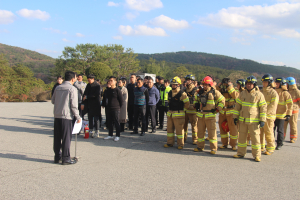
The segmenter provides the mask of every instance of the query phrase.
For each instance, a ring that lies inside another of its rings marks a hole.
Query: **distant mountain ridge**
[[[294,77],[298,79],[300,78],[300,70],[291,67],[279,66],[263,64],[250,60],[246,59],[238,59],[231,57],[222,55],[212,54],[197,52],[183,51],[171,53],[143,54],[139,54],[137,58],[141,60],[152,58],[158,61],[164,60],[167,62],[171,62],[185,64],[196,64],[198,65],[214,67],[231,70],[238,70],[247,72],[259,75],[263,75],[264,74],[269,73],[275,77],[286,77],[290,76]]]
[[[9,61],[9,63],[14,65],[17,64],[22,64],[25,66],[29,67],[34,73],[35,77],[39,78],[43,80],[47,83],[49,82],[50,72],[51,69],[54,68],[55,59],[49,56],[33,51],[25,49],[18,47],[2,44],[0,42],[0,54],[4,54],[5,58]]]
[[[276,77],[286,77],[291,76],[300,79],[300,70],[290,67],[278,66],[262,64],[251,60],[245,59],[237,59],[232,57],[221,55],[197,52],[183,51],[178,52],[170,53],[164,53],[148,54],[138,53],[137,59],[142,60],[149,60],[149,58],[153,58],[158,61],[164,61],[172,63],[176,63],[190,65],[197,65],[214,67],[229,70],[242,71],[254,74],[259,77],[258,78],[264,74],[269,73]],[[30,68],[34,73],[35,77],[39,78],[43,80],[47,83],[50,83],[49,77],[51,77],[51,71],[54,67],[55,59],[49,56],[33,51],[0,43],[0,54],[4,54],[5,58],[13,65],[18,64],[22,64]]]

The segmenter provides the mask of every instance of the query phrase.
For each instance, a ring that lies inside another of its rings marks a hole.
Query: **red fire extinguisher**
[[[89,137],[89,128],[87,124],[84,129],[85,136],[83,137],[86,139],[90,138]]]

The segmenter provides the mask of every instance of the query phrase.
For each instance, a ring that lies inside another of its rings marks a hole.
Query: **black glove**
[[[236,118],[234,118],[234,124],[237,125],[238,119]]]
[[[215,113],[217,109],[211,109],[211,112],[214,113]]]
[[[286,115],[285,118],[287,119],[284,121],[289,121],[290,117],[290,115]]]
[[[200,109],[200,104],[198,103],[196,103],[195,106],[196,111],[199,111]]]
[[[263,128],[265,124],[265,122],[261,121],[258,123],[260,124],[260,128]]]

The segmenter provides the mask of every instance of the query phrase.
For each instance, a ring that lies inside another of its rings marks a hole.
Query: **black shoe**
[[[165,131],[167,131],[167,129],[162,130]]]
[[[132,134],[138,134],[138,132],[137,131],[133,131],[133,132],[130,133]]]
[[[156,130],[152,130],[151,134],[152,133],[156,133]]]
[[[164,129],[162,128],[164,127],[160,126],[156,129]]]
[[[280,150],[281,149],[283,145],[277,145],[276,150]]]
[[[148,129],[146,129],[145,132],[148,132]]]
[[[63,160],[62,159],[61,156],[59,159],[55,159],[55,156],[54,158],[54,163],[58,163]]]
[[[62,165],[66,165],[75,164],[78,162],[74,160],[72,160],[70,158],[70,160],[62,162]]]
[[[139,135],[142,136],[146,135],[145,134],[145,132],[143,132]]]

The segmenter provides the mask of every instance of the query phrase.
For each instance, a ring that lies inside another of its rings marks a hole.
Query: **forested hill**
[[[199,65],[206,66],[216,67],[229,70],[236,70],[243,71],[260,75],[267,73],[271,74],[275,77],[281,77],[279,76],[286,77],[291,76],[296,78],[300,78],[300,70],[291,67],[268,65],[259,63],[251,60],[245,59],[237,59],[232,57],[221,55],[212,54],[196,52],[183,51],[181,52],[170,53],[150,54],[139,54],[137,58],[141,60],[152,58],[158,61],[162,61],[163,60],[167,62],[171,62],[185,64],[195,64]]]
[[[48,78],[50,75],[50,69],[54,68],[55,59],[53,59],[53,58],[37,52],[25,49],[18,47],[11,46],[3,44],[0,43],[0,54],[4,54],[4,56],[8,61],[11,65],[21,64],[30,68],[34,73],[35,77],[39,78],[45,81],[46,83],[49,82]]]

